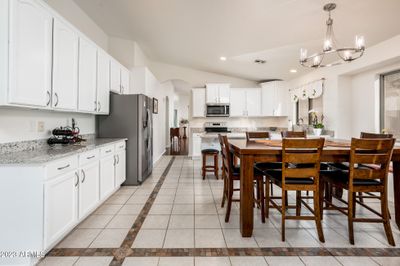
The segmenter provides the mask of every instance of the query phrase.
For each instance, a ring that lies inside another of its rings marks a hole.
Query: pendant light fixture
[[[355,36],[355,47],[345,47],[341,48],[337,47],[337,46],[333,30],[333,20],[331,17],[331,13],[336,7],[336,3],[327,3],[323,8],[324,11],[328,12],[329,16],[326,22],[327,28],[326,35],[324,40],[322,52],[316,53],[310,56],[307,55],[308,51],[305,49],[301,49],[300,54],[300,64],[305,67],[315,68],[332,66],[342,64],[346,62],[350,62],[359,58],[362,56],[365,50],[365,41],[363,36]],[[328,54],[331,61],[327,63],[324,60],[325,56],[328,56]],[[334,57],[332,60],[332,56],[337,56],[337,61]]]

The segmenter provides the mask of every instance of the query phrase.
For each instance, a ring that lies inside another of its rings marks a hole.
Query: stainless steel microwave
[[[230,113],[230,108],[229,104],[207,104],[206,109],[206,116],[209,117],[229,117]]]

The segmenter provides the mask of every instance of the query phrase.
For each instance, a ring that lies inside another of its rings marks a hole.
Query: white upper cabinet
[[[109,112],[110,85],[110,57],[104,52],[98,49],[97,60],[97,113],[102,114],[108,114]]]
[[[120,67],[119,63],[112,59],[111,58],[110,69],[110,90],[113,92],[117,93],[121,93],[121,78]]]
[[[97,58],[97,49],[95,45],[83,38],[80,38],[79,43],[79,85],[78,89],[79,93],[78,102],[78,110],[86,112],[93,112],[97,110],[96,93],[96,86]]]
[[[130,90],[129,89],[129,70],[123,67],[121,67],[121,94],[129,94]]]
[[[206,103],[216,103],[229,104],[230,102],[230,95],[231,93],[229,84],[209,83],[210,84],[206,84]]]
[[[52,107],[57,109],[70,110],[77,110],[78,90],[78,35],[73,29],[57,19],[55,19],[53,29],[53,75],[52,98]]]
[[[205,96],[206,98],[206,92],[204,88],[196,88],[192,89],[192,117],[205,117],[205,111],[206,101]]]
[[[246,115],[255,117],[256,116],[261,116],[261,89],[257,88],[253,88],[251,89],[247,89],[246,92]]]
[[[262,116],[288,116],[288,108],[289,98],[288,91],[285,87],[283,81],[271,81],[273,82],[262,83]]]
[[[251,88],[247,89],[243,88],[235,88],[231,89],[230,104],[230,116],[234,117],[251,116],[255,117],[261,116],[261,90],[258,88]]]
[[[51,82],[52,41],[52,17],[45,8],[35,1],[21,0],[9,1],[10,5],[9,31],[9,87],[8,102],[12,104],[45,107],[50,104]]]
[[[245,102],[246,94],[246,89],[238,88],[233,88],[235,89],[231,89],[230,104],[230,116],[235,117],[247,116],[246,115],[246,100]]]

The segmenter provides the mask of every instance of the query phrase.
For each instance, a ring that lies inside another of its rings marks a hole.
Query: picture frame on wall
[[[154,114],[158,114],[158,99],[154,98],[153,99],[153,112]]]

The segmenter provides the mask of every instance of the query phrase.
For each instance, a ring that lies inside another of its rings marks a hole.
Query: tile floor
[[[220,265],[378,265],[400,265],[400,257],[378,257],[375,248],[383,248],[392,254],[400,254],[400,250],[389,246],[381,224],[355,224],[355,239],[356,245],[352,246],[348,242],[346,217],[336,212],[324,212],[323,226],[326,242],[321,244],[318,240],[314,223],[307,221],[287,221],[286,226],[286,242],[280,241],[280,214],[272,209],[269,218],[264,225],[261,221],[259,210],[254,210],[254,235],[249,238],[242,238],[239,229],[239,213],[238,204],[234,203],[229,223],[224,222],[225,208],[220,208],[223,182],[210,175],[206,180],[202,180],[200,173],[201,160],[192,160],[185,156],[176,156],[164,179],[160,179],[173,156],[164,156],[155,167],[152,175],[140,187],[122,187],[60,243],[51,255],[42,260],[41,265],[121,265]],[[99,248],[115,250],[120,248],[131,227],[136,230],[131,247],[135,254],[117,262],[113,260],[113,256],[96,256],[96,252],[92,252],[93,256],[83,256],[85,251]],[[82,249],[82,256],[55,256],[58,250],[67,252],[72,249]],[[141,226],[132,226],[146,207],[151,206]],[[400,232],[393,222],[392,227],[396,243],[400,246]],[[154,189],[159,190],[151,205],[145,205]],[[346,252],[352,256],[340,256],[340,248],[350,248]],[[370,214],[361,209],[356,212],[361,216]],[[274,193],[279,195],[279,189],[274,188]],[[356,248],[373,248],[367,251]],[[188,256],[183,256],[181,252],[187,252]],[[268,253],[257,254],[260,250]],[[334,253],[338,256],[326,256]],[[358,251],[362,256],[357,258]],[[390,213],[394,213],[392,205]],[[140,256],[142,249],[144,255]]]

